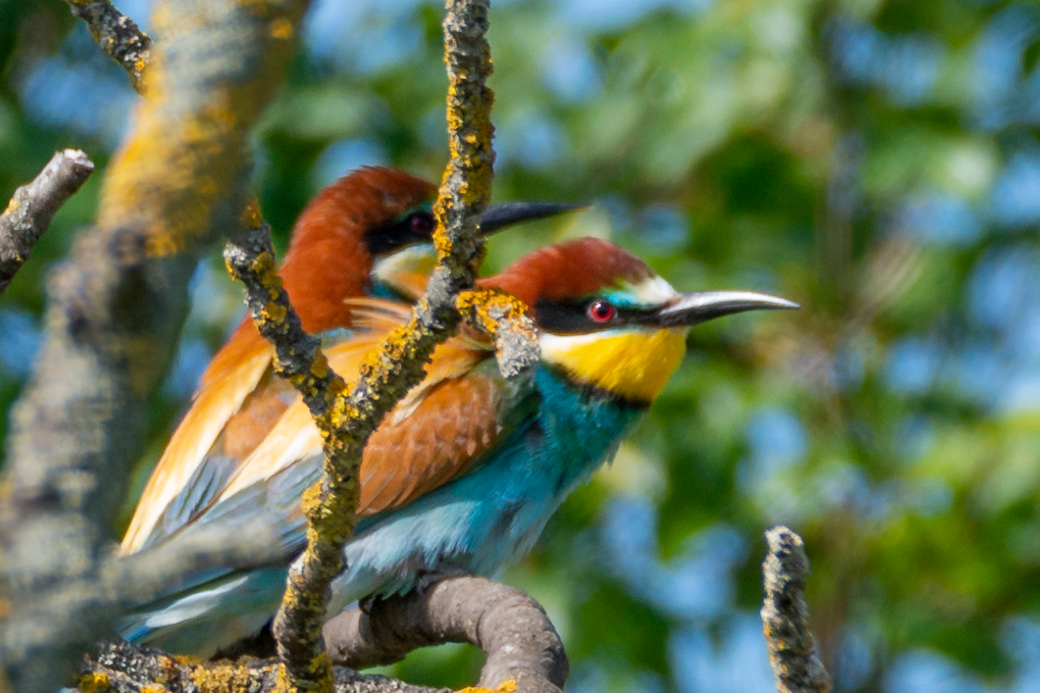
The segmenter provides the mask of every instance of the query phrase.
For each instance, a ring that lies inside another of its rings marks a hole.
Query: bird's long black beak
[[[800,308],[798,304],[785,299],[761,293],[741,291],[707,291],[687,293],[682,295],[673,302],[661,308],[654,317],[654,323],[663,327],[690,327],[723,316],[753,310],[782,310]]]
[[[480,231],[485,235],[489,235],[512,225],[520,223],[554,216],[568,212],[583,209],[587,205],[549,202],[509,202],[490,205],[485,209],[480,222]]]

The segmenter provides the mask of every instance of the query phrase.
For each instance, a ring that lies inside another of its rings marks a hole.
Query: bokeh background
[[[814,570],[809,589],[817,635],[839,692],[982,693],[1040,691],[1040,139],[1040,4],[981,0],[513,0],[494,3],[490,36],[496,66],[497,198],[588,201],[593,208],[567,221],[528,227],[494,238],[487,271],[549,240],[580,235],[608,236],[639,254],[680,289],[737,288],[771,291],[803,303],[799,313],[741,315],[694,329],[687,360],[613,464],[566,503],[529,559],[502,576],[542,600],[564,637],[573,661],[572,692],[766,693],[773,689],[758,618],[764,529],[783,521],[804,535]],[[256,133],[256,186],[282,248],[295,217],[313,192],[359,164],[389,164],[436,179],[446,160],[440,5],[417,0],[314,0],[291,81]],[[103,166],[128,126],[136,95],[59,0],[0,0],[0,197],[35,175],[57,147],[80,146]],[[150,406],[152,441],[133,484],[139,490],[210,356],[242,312],[241,293],[226,277],[216,248],[194,277],[193,308],[173,370]],[[38,348],[45,275],[94,214],[99,174],[64,209],[0,304],[0,412],[8,412]],[[391,672],[418,682],[459,686],[472,679],[481,658],[469,648],[452,646],[416,653]],[[117,6],[147,26],[149,0],[122,0]]]

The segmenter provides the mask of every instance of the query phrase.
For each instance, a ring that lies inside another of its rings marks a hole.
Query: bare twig
[[[136,24],[132,19],[122,14],[107,0],[67,0],[73,14],[86,23],[92,36],[101,49],[118,63],[128,75],[132,87],[139,93],[144,93],[144,72],[151,55],[151,40]]]
[[[767,531],[766,536],[769,550],[763,568],[765,579],[765,602],[761,613],[771,663],[777,683],[777,693],[826,693],[831,690],[830,678],[819,658],[810,628],[808,606],[804,595],[805,578],[809,571],[809,564],[801,537],[786,527],[779,526]]]
[[[490,688],[508,680],[516,680],[518,693],[559,693],[567,678],[569,666],[560,637],[539,604],[524,592],[484,578],[466,575],[446,578],[425,589],[415,590],[407,595],[374,601],[366,611],[355,608],[341,614],[327,624],[324,633],[333,663],[358,668],[397,662],[414,649],[446,642],[469,642],[488,654],[479,685]]]
[[[35,244],[47,230],[55,214],[64,202],[81,187],[94,170],[94,164],[83,151],[68,149],[56,153],[38,176],[31,182],[17,189],[8,204],[6,210],[0,218],[0,295],[5,291],[15,274],[28,259]]]
[[[264,226],[256,219],[251,232],[230,244],[225,256],[233,274],[247,283],[249,304],[261,333],[277,345],[279,368],[304,396],[324,440],[324,472],[321,480],[303,499],[309,522],[307,548],[291,567],[286,592],[272,627],[291,690],[330,692],[332,685],[332,672],[321,635],[330,583],[343,568],[343,548],[352,534],[359,491],[358,470],[364,446],[385,415],[421,379],[434,347],[452,335],[462,320],[456,303],[459,292],[472,286],[484,254],[483,241],[476,232],[479,218],[490,197],[493,158],[490,117],[492,95],[485,83],[490,71],[490,49],[486,41],[488,0],[449,0],[445,28],[449,79],[448,120],[452,158],[434,211],[439,224],[435,236],[440,258],[426,290],[407,325],[393,332],[379,350],[366,358],[351,395],[342,397],[342,380],[330,374],[316,343],[308,342],[278,280]]]

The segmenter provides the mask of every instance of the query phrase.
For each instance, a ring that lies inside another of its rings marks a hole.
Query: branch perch
[[[357,674],[353,669],[398,661],[415,648],[447,642],[470,642],[489,655],[481,676],[482,693],[560,693],[569,669],[561,640],[540,605],[524,592],[484,578],[464,575],[446,578],[422,590],[384,600],[375,600],[367,614],[357,609],[347,611],[325,625],[324,634],[335,667],[333,685],[335,693],[434,693],[433,689],[375,676]],[[78,687],[86,693],[140,693],[144,690],[178,693],[232,693],[239,690],[266,692],[281,691],[278,660],[246,658],[235,661],[201,662],[181,657],[174,658],[154,649],[121,643],[102,646],[98,656],[84,663]]]
[[[246,658],[236,662],[223,661],[205,662],[183,657],[173,657],[158,650],[122,643],[104,645],[96,658],[86,661],[81,670],[77,688],[84,693],[236,693],[282,693],[278,661]],[[335,693],[453,693],[449,690],[408,684],[376,675],[362,675],[352,670],[337,668],[334,681]]]
[[[806,576],[809,571],[809,564],[801,537],[784,526],[777,526],[766,533],[768,552],[763,568],[765,579],[765,602],[761,612],[771,665],[776,679],[778,693],[828,693],[832,688],[830,678],[817,653],[815,641],[810,629],[808,607],[804,593]]]
[[[28,259],[35,244],[47,230],[56,212],[85,182],[94,170],[94,164],[83,151],[68,149],[56,153],[37,177],[32,181],[16,190],[0,220],[0,294],[4,293],[16,273]]]
[[[401,660],[413,649],[447,642],[466,642],[481,648],[488,656],[478,685],[491,688],[506,680],[515,680],[519,691],[526,693],[560,693],[568,675],[569,665],[560,637],[540,605],[523,591],[484,578],[466,575],[446,578],[423,590],[414,590],[407,595],[374,601],[366,612],[356,608],[343,613],[325,624],[324,634],[332,663],[357,668],[388,664]]]

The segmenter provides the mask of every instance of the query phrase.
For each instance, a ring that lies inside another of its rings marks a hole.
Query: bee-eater
[[[279,272],[306,331],[319,334],[352,326],[351,306],[346,300],[371,294],[414,300],[422,291],[437,257],[431,240],[435,224],[431,208],[437,192],[436,185],[396,169],[363,167],[321,190],[302,212],[293,230],[290,246]],[[201,378],[193,403],[169,442],[144,491],[120,548],[125,553],[137,552],[187,522],[211,499],[290,405],[296,394],[289,384],[274,375],[272,365],[274,350],[260,335],[247,315],[214,357]],[[488,234],[519,222],[542,218],[576,209],[578,205],[543,202],[515,202],[490,205],[481,218],[481,232]]]
[[[487,575],[525,555],[548,520],[568,494],[612,456],[631,425],[654,401],[683,357],[689,327],[717,317],[748,310],[794,308],[790,301],[758,293],[721,291],[679,293],[634,255],[607,241],[586,238],[536,250],[480,285],[508,290],[529,305],[538,329],[541,358],[531,377],[504,380],[499,373],[491,340],[468,329],[436,349],[425,380],[402,400],[372,436],[363,454],[358,526],[345,550],[347,569],[334,583],[330,616],[360,598],[404,593],[424,578],[455,570]],[[305,406],[297,399],[270,426],[267,435],[231,472],[219,492],[186,525],[167,525],[155,541],[174,534],[262,520],[278,531],[284,552],[284,564],[210,572],[191,585],[172,585],[167,597],[142,609],[124,626],[124,636],[173,651],[205,655],[261,628],[277,608],[284,587],[287,565],[305,546],[305,521],[299,497],[321,474],[322,442]],[[349,336],[325,344],[330,365],[350,381],[365,353],[410,316],[408,305],[371,298],[351,301],[355,326]]]

